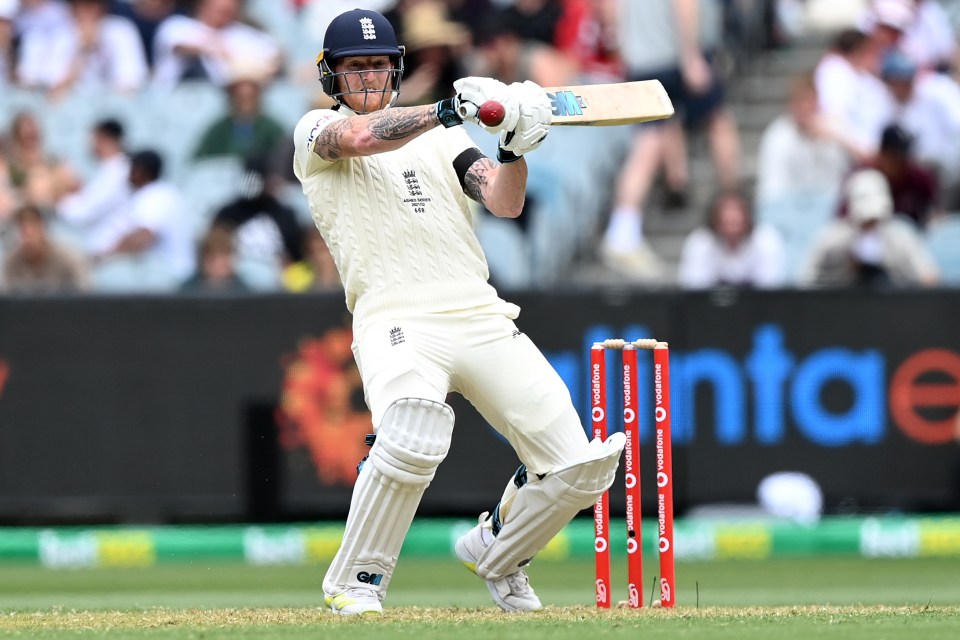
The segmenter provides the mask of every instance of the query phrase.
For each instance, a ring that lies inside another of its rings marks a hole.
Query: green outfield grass
[[[320,610],[320,582],[324,567],[255,567],[233,564],[166,565],[147,569],[53,571],[23,566],[0,566],[0,637],[46,638],[352,638],[371,633],[428,640],[451,637],[576,639],[657,637],[704,638],[832,638],[881,640],[885,638],[960,638],[960,562],[952,559],[881,560],[817,558],[677,564],[678,606],[674,611],[646,609],[640,613],[623,609],[598,613],[592,605],[592,562],[539,562],[530,569],[532,580],[547,609],[528,616],[506,616],[494,609],[481,582],[451,560],[401,560],[382,619],[341,619]],[[645,600],[650,596],[655,558],[648,558]],[[624,568],[616,564],[613,577],[618,588],[625,583]]]

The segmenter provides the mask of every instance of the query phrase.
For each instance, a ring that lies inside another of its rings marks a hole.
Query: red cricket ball
[[[490,100],[482,104],[478,112],[478,118],[483,125],[492,126],[497,126],[504,120],[505,114],[505,109],[503,105],[496,101]]]

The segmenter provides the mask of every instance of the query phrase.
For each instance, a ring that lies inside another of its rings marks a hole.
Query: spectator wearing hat
[[[52,240],[48,235],[46,221],[39,208],[29,205],[19,208],[13,216],[18,238],[17,245],[3,263],[3,276],[0,280],[0,289],[16,293],[55,293],[84,291],[89,288],[88,266],[80,255]]]
[[[801,272],[799,284],[812,287],[844,287],[933,286],[939,281],[936,266],[919,233],[911,224],[893,216],[894,204],[886,177],[876,169],[863,169],[853,173],[845,186],[845,195],[850,207],[847,218],[835,220],[816,241]]]
[[[228,112],[211,124],[202,135],[193,155],[195,159],[216,156],[234,156],[241,159],[249,157],[268,157],[287,137],[282,126],[263,111],[263,94],[265,78],[255,69],[239,68],[234,70],[231,79],[225,88],[228,99]]]
[[[945,72],[952,70],[957,52],[957,39],[949,17],[943,3],[937,0],[910,0],[914,6],[915,13],[913,21],[906,28],[897,46],[922,70]]]
[[[142,43],[134,25],[126,18],[108,14],[108,0],[71,0],[69,21],[49,31],[32,31],[24,36],[17,75],[23,85],[49,91],[55,97],[63,96],[75,88],[129,92],[138,90],[145,85],[149,75]]]
[[[470,34],[465,26],[450,19],[445,5],[435,0],[421,0],[413,3],[399,3],[394,10],[384,15],[396,26],[405,47],[403,91],[397,104],[415,104],[447,98],[450,94],[449,88],[454,81],[466,74],[460,61],[467,54],[467,47],[470,43]]]
[[[917,13],[915,0],[872,0],[866,10],[862,20],[861,30],[870,35],[881,54],[901,44],[905,35],[915,25]]]
[[[886,55],[881,75],[890,91],[891,114],[893,121],[904,129],[913,139],[913,155],[918,162],[935,172],[944,194],[955,193],[960,178],[960,85],[950,77],[936,72],[919,70],[916,64],[903,53],[892,51]]]
[[[910,220],[919,228],[924,228],[931,216],[936,213],[939,200],[939,185],[936,175],[930,170],[918,163],[912,153],[914,138],[899,125],[892,124],[885,127],[881,135],[879,150],[871,161],[860,167],[877,169],[885,178],[892,197],[893,212]],[[851,204],[845,199],[841,204],[840,217],[846,216]]]

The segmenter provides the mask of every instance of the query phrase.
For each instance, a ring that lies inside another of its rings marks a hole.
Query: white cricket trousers
[[[451,390],[461,393],[497,431],[505,437],[530,472],[542,475],[581,457],[588,441],[565,384],[533,342],[518,330],[511,317],[516,317],[516,305],[501,303],[462,311],[397,316],[365,323],[354,331],[353,352],[362,377],[366,401],[372,413],[373,423],[377,428],[387,408],[395,401],[404,398],[422,398],[444,403]]]

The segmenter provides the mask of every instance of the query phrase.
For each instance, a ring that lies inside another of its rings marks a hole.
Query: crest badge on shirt
[[[424,196],[415,170],[412,169],[403,171],[403,175],[407,190],[410,197],[404,199],[404,202],[410,204],[414,213],[418,214],[422,214],[426,212],[426,204],[432,200]]]

